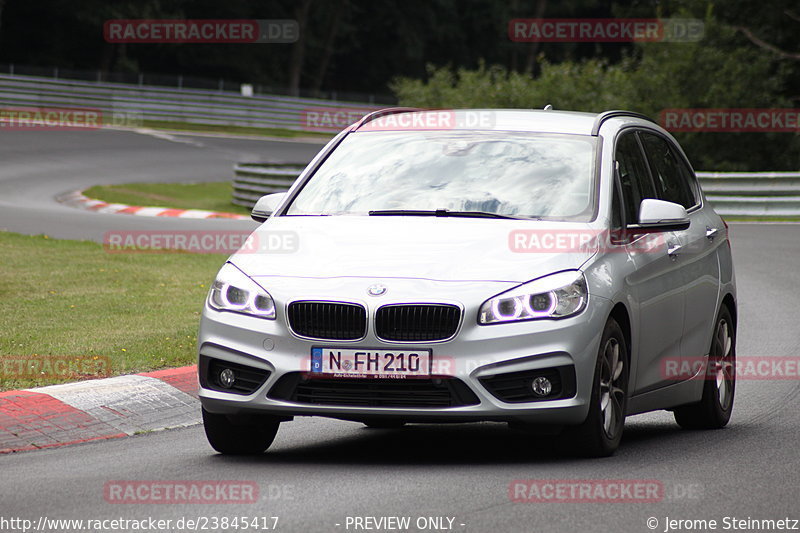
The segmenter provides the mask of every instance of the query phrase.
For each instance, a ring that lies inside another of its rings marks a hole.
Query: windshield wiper
[[[369,211],[369,216],[424,216],[447,217],[476,218],[513,219],[531,220],[530,218],[518,216],[501,214],[481,211],[453,211],[445,209],[437,209],[435,210],[375,210]]]

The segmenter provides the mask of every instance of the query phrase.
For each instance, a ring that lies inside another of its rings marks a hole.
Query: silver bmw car
[[[407,423],[498,421],[523,430],[552,434],[578,455],[608,456],[618,449],[626,416],[668,409],[683,428],[722,428],[731,416],[735,388],[736,288],[727,226],[705,200],[689,161],[675,139],[646,117],[622,110],[594,114],[556,111],[500,110],[427,111],[398,108],[374,112],[338,134],[310,163],[287,192],[261,197],[252,214],[262,224],[220,270],[204,304],[198,340],[200,392],[206,436],[214,449],[227,454],[262,453],[272,444],[280,424],[299,416],[319,416],[360,422],[372,428],[398,428]]]

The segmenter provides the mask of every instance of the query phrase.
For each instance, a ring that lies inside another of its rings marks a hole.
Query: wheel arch
[[[737,326],[738,320],[736,303],[734,298],[731,293],[726,293],[721,302],[721,306],[726,306],[730,312],[733,323],[734,329],[735,332]]]
[[[622,302],[618,302],[614,306],[609,314],[609,318],[613,318],[619,325],[622,330],[624,335],[629,367],[631,363],[633,349],[632,346],[632,332],[630,315],[626,306]]]

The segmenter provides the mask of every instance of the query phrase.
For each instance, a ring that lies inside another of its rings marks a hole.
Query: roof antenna
[[[550,104],[546,104],[544,108],[545,111],[548,111],[553,109],[553,106]]]

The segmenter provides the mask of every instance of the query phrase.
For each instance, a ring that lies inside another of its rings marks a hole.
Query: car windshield
[[[364,215],[378,211],[418,212],[428,211],[483,212],[501,215],[560,220],[588,220],[593,212],[595,138],[588,136],[517,132],[445,131],[359,132],[348,135],[317,170],[292,201],[285,215]]]

